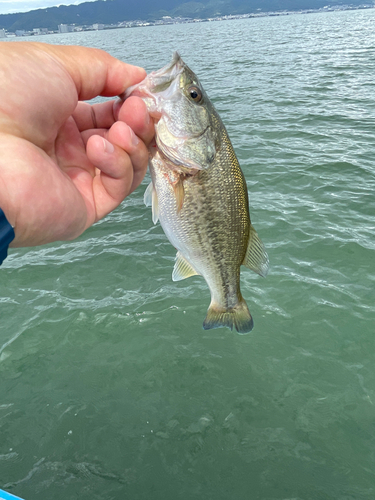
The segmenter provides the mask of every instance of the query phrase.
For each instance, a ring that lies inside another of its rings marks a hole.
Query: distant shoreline
[[[154,21],[138,20],[118,22],[114,24],[94,23],[92,25],[60,24],[57,30],[49,30],[46,28],[34,28],[31,30],[17,30],[13,32],[5,29],[0,29],[0,40],[12,38],[19,38],[55,34],[64,34],[68,33],[120,29],[139,27],[158,26],[177,24],[183,24],[209,22],[214,22],[241,19],[248,19],[268,17],[276,17],[292,15],[297,15],[354,10],[367,10],[375,8],[375,4],[364,4],[359,6],[351,5],[329,6],[317,9],[310,9],[275,11],[256,13],[225,15],[206,18],[192,18],[164,16],[160,19]],[[7,15],[9,14],[0,14],[0,18]],[[18,13],[22,15],[27,13]]]

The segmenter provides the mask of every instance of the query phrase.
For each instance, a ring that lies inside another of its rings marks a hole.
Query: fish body
[[[142,96],[155,120],[156,142],[150,149],[150,169],[152,181],[145,194],[145,203],[152,206],[154,224],[159,220],[168,239],[177,250],[177,254],[172,279],[176,281],[195,275],[203,276],[211,291],[211,301],[203,327],[207,329],[224,326],[235,329],[240,333],[245,333],[253,329],[253,320],[240,289],[240,266],[245,265],[264,277],[268,270],[268,258],[263,245],[250,221],[248,196],[246,182],[224,125],[196,76],[176,53],[171,64],[147,76],[145,80],[129,90],[128,94]]]

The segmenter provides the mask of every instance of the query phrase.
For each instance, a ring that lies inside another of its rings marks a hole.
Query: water
[[[368,10],[60,35],[40,37],[40,41],[98,46],[129,62],[145,66],[148,71],[163,66],[176,48],[199,76],[226,124],[247,179],[253,223],[268,249],[272,271],[265,280],[244,269],[241,284],[256,324],[252,333],[243,337],[225,328],[206,332],[201,327],[209,301],[208,287],[199,276],[176,283],[171,282],[174,254],[159,225],[152,226],[150,209],[143,206],[143,193],[149,178],[121,207],[74,242],[33,249],[13,250],[1,270],[0,384],[0,486],[28,500],[70,499],[237,500],[369,500],[375,498],[375,292],[375,168],[374,164],[375,88],[375,10]]]

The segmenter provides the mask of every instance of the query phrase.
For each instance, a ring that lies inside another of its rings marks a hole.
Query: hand
[[[16,233],[11,246],[33,246],[59,240],[67,240],[75,238],[91,225],[117,207],[125,197],[139,185],[146,172],[148,157],[147,147],[154,134],[153,124],[142,100],[136,97],[128,99],[123,105],[117,100],[91,105],[82,101],[99,96],[116,96],[145,77],[145,70],[124,63],[99,50],[80,47],[51,45],[25,42],[1,42],[0,47],[0,74],[2,83],[0,87],[0,205]]]

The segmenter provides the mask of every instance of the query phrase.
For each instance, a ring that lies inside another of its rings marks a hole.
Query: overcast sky
[[[5,14],[19,12],[24,12],[28,11],[42,8],[55,6],[64,4],[65,5],[78,4],[89,0],[58,0],[60,1],[52,0],[0,0],[0,14]]]

